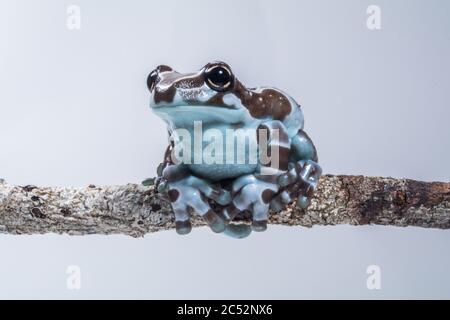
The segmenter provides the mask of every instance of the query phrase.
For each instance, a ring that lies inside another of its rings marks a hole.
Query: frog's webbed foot
[[[292,202],[292,200],[291,196],[287,190],[284,190],[279,193],[271,200],[270,205],[270,209],[271,209],[276,212],[280,212],[284,209],[286,204],[288,204]]]
[[[298,183],[300,191],[298,195],[297,206],[305,210],[309,205],[314,192],[316,190],[319,179],[322,173],[322,169],[315,161],[309,160],[300,160],[294,164],[286,174],[282,175],[278,178],[278,182],[281,187],[287,187],[294,184]],[[287,197],[289,196],[288,193],[285,197],[285,201],[291,201]],[[277,207],[277,204],[272,205]],[[279,194],[282,195],[283,193]]]
[[[247,175],[237,179],[233,184],[232,193],[235,195],[232,202],[224,209],[223,214],[225,218],[228,222],[233,220],[239,213],[247,210],[251,210],[253,214],[252,223],[252,229],[255,231],[264,231],[267,227],[268,213],[271,201],[273,197],[279,189],[274,176],[265,176],[257,177],[253,175]]]
[[[217,233],[225,231],[226,225],[224,220],[212,210],[206,198],[212,199],[221,204],[226,205],[231,201],[231,197],[227,191],[216,188],[212,186],[207,182],[192,175],[187,168],[182,165],[172,165],[165,168],[163,174],[163,180],[159,185],[159,191],[163,191],[167,192],[168,198],[171,203],[175,216],[176,231],[180,234],[188,234],[192,229],[189,217],[189,210],[191,209],[201,216],[207,223],[212,230]]]

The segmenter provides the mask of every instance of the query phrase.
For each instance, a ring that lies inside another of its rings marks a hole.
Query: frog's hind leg
[[[299,183],[300,192],[298,196],[297,205],[301,208],[305,209],[309,206],[311,199],[319,181],[322,171],[318,161],[317,153],[314,145],[308,135],[302,129],[292,138],[291,145],[291,153],[289,158],[290,166],[290,170],[279,178],[278,181],[281,187],[286,187],[295,183]]]
[[[260,173],[264,175],[278,175],[288,170],[289,154],[291,153],[290,140],[286,129],[282,122],[277,120],[272,121],[268,121],[261,124],[258,128],[258,145],[260,154],[259,165]]]
[[[247,210],[251,210],[253,214],[252,227],[253,231],[264,231],[267,227],[268,214],[271,200],[278,191],[279,187],[277,181],[277,177],[287,171],[290,151],[290,141],[286,129],[281,121],[274,120],[264,122],[258,127],[259,167],[259,174],[255,175],[248,175],[238,178],[233,184],[232,193],[236,195],[230,205],[225,209],[223,213],[226,219],[230,221],[240,212]]]

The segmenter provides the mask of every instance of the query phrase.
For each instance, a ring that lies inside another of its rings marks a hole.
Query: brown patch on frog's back
[[[246,88],[237,80],[234,91],[240,99],[242,103],[249,111],[253,117],[258,118],[272,117],[272,119],[282,121],[292,112],[292,107],[288,98],[283,94],[277,90],[268,88],[263,90],[259,93],[255,91]]]

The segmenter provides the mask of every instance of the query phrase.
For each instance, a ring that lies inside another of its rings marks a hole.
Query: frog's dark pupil
[[[229,71],[224,68],[220,67],[217,67],[212,69],[206,74],[207,78],[211,84],[217,87],[221,88],[225,87],[229,85],[231,81],[231,76],[229,72]]]
[[[224,69],[220,68],[217,68],[213,70],[213,71],[210,75],[210,79],[213,83],[221,86],[224,85],[229,82],[229,78],[228,74]]]

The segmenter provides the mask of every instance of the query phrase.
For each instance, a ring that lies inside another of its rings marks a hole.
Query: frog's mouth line
[[[191,124],[195,121],[202,121],[205,123],[219,123],[228,124],[239,123],[245,120],[246,115],[243,109],[215,106],[195,105],[179,105],[177,106],[162,106],[153,109],[154,113],[162,119],[171,123],[177,127],[182,127]]]
[[[240,109],[233,107],[228,106],[224,107],[220,106],[202,105],[178,105],[176,106],[162,106],[154,107],[153,111],[158,114],[174,115],[176,114],[185,113],[190,115],[202,115],[214,117],[215,115],[226,116],[234,116],[239,113]]]

